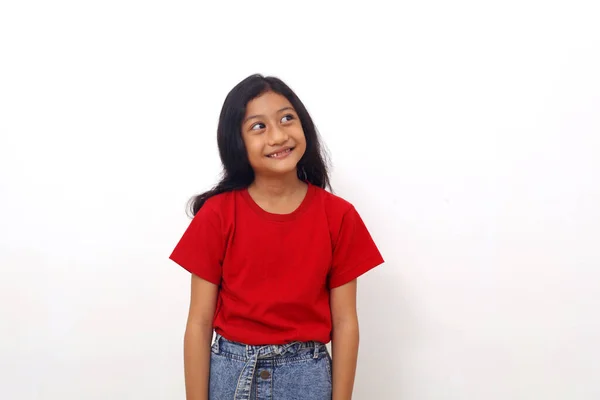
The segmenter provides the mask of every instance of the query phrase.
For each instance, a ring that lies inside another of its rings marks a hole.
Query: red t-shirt
[[[309,184],[308,192],[300,206],[293,213],[281,215],[267,212],[255,203],[246,189],[228,192],[209,198],[193,219],[169,258],[190,272],[220,287],[213,324],[216,332],[230,340],[252,345],[283,344],[295,341],[317,341],[325,343],[330,342],[332,326],[329,298],[329,290],[349,282],[382,263],[383,259],[358,213],[350,203],[316,186]]]

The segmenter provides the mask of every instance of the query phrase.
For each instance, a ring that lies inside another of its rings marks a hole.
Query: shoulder
[[[229,191],[221,193],[214,195],[207,199],[203,206],[214,211],[218,211],[224,206],[232,202],[234,198],[237,191]]]
[[[347,200],[322,188],[315,186],[316,196],[319,200],[323,207],[325,212],[330,219],[330,220],[337,221],[341,220],[345,215],[351,212],[356,212],[353,204]]]
[[[222,223],[229,219],[228,217],[232,212],[235,202],[236,191],[228,191],[212,196],[207,199],[199,210],[195,217],[202,219],[206,218],[216,222]]]

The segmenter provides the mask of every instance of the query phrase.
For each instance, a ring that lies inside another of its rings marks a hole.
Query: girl
[[[292,90],[278,78],[252,75],[233,88],[226,98],[221,113],[217,133],[218,146],[224,169],[223,178],[213,189],[192,199],[191,208],[193,219],[173,251],[170,258],[191,273],[191,299],[184,341],[184,357],[187,400],[292,400],[351,400],[355,375],[359,338],[356,304],[356,278],[384,261],[358,213],[351,204],[325,190],[329,185],[328,172],[315,126],[304,105]],[[332,359],[324,345],[332,340]],[[211,347],[213,328],[216,334]]]

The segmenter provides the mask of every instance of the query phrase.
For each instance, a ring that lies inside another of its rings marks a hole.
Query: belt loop
[[[215,350],[216,354],[219,354],[220,352],[220,343],[221,335],[220,335],[217,333],[216,332],[214,346],[215,346]]]
[[[314,346],[314,354],[313,358],[316,359],[319,357],[319,350],[320,346],[318,342],[317,344],[315,341]]]

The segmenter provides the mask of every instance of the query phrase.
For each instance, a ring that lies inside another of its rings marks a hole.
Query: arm
[[[354,280],[346,284],[331,290],[330,299],[330,304],[332,316],[333,330],[332,336],[333,382],[333,400],[350,400],[352,397],[357,361],[359,342],[359,328],[356,307],[356,299],[357,281]]]
[[[186,396],[186,400],[207,400],[209,387],[210,357],[210,350],[213,331],[213,318],[215,310],[218,290],[217,286],[192,274],[191,283],[191,295],[189,312],[184,339],[184,361]]]

